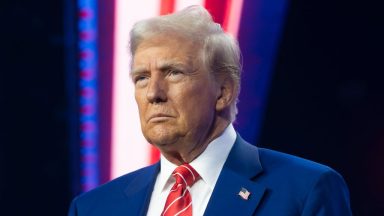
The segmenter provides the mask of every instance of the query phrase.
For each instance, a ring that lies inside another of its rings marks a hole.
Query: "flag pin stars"
[[[241,188],[241,189],[238,194],[243,200],[248,200],[251,193],[246,189],[245,188]]]

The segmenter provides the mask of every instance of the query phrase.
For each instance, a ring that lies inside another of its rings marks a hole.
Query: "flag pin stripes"
[[[241,188],[241,189],[238,194],[242,199],[247,200],[248,200],[251,193],[246,189],[245,188]]]

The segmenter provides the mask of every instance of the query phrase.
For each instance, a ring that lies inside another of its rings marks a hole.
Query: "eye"
[[[168,71],[168,75],[173,76],[182,74],[184,73],[180,70],[175,69],[171,69]]]
[[[137,76],[135,77],[134,78],[134,82],[136,83],[145,79],[147,77],[143,76]]]
[[[135,85],[139,85],[141,86],[145,85],[146,82],[147,84],[148,77],[144,75],[138,75],[134,77],[133,80]]]
[[[137,77],[136,81],[141,81],[145,79],[147,79],[147,77],[145,76],[141,76]]]

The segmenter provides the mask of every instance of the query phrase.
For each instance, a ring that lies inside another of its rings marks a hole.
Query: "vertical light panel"
[[[135,22],[140,20],[158,15],[160,10],[159,5],[159,0],[134,1],[130,0],[116,0],[115,5],[115,21],[114,44],[114,55],[112,112],[111,161],[111,179],[126,173],[137,169],[144,166],[148,165],[150,150],[149,145],[142,135],[137,107],[134,98],[134,87],[129,77],[130,65],[130,58],[128,50],[129,32]]]
[[[289,1],[285,0],[277,0],[273,1],[267,0],[261,0],[257,1],[243,1],[242,15],[244,19],[239,30],[240,47],[243,51],[243,62],[242,89],[239,100],[241,102],[238,104],[239,112],[236,121],[236,128],[245,140],[252,140],[257,142],[259,139],[266,102],[267,100],[269,87],[272,76],[277,55],[278,45],[280,41],[281,34],[284,24],[284,18]]]
[[[228,5],[226,14],[223,25],[228,33],[230,33],[233,37],[237,38],[240,24],[241,19],[241,15],[243,3],[243,0],[230,0]]]
[[[205,0],[177,0],[176,3],[175,7],[175,11],[179,11],[189,6],[194,5],[202,5],[203,7]]]
[[[79,35],[79,41],[78,45],[79,51],[79,66],[80,76],[79,80],[80,100],[80,139],[81,181],[81,190],[84,192],[94,188],[99,185],[98,146],[98,122],[97,109],[98,105],[97,94],[98,79],[97,62],[97,0],[79,0],[78,3],[79,19],[78,23]]]

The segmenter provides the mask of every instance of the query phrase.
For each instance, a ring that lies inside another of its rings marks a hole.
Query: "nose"
[[[150,103],[162,103],[167,101],[166,88],[166,84],[164,80],[164,79],[161,78],[161,76],[155,75],[150,78],[149,83],[147,87],[147,91],[146,95],[147,99]]]

